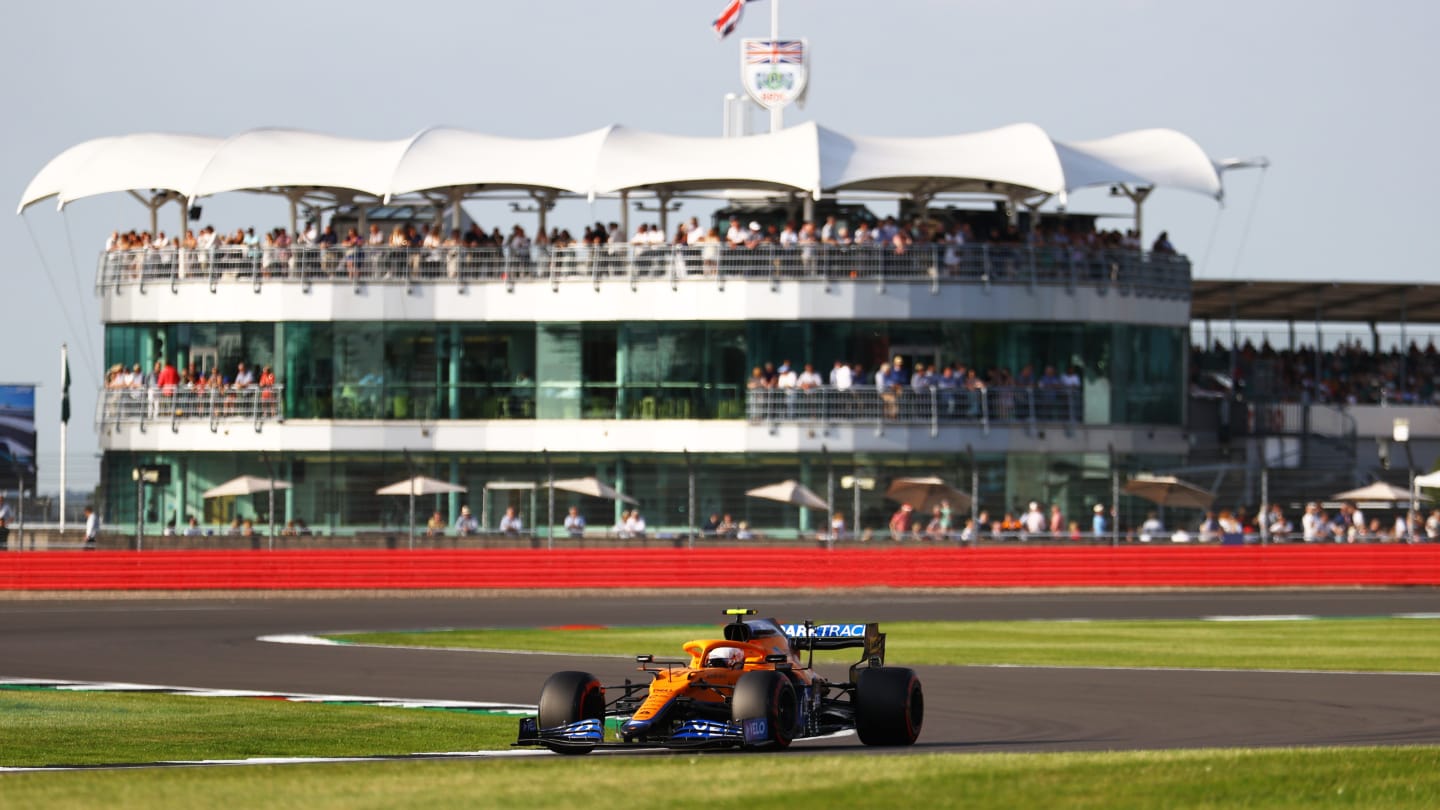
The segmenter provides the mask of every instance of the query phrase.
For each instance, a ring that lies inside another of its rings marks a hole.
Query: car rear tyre
[[[776,671],[753,671],[742,674],[736,683],[732,706],[732,718],[743,726],[745,720],[762,719],[767,721],[771,736],[771,740],[751,747],[765,747],[784,748],[788,746],[796,734],[799,716],[799,706],[794,687],[786,676]]]
[[[604,690],[597,678],[590,673],[577,671],[562,671],[554,674],[547,679],[542,688],[538,712],[538,725],[541,731],[588,719],[604,720],[605,702]],[[576,745],[547,745],[550,750],[563,754],[583,754],[592,751],[594,746]]]
[[[912,669],[896,667],[875,667],[860,670],[856,680],[855,695],[856,730],[861,742],[867,745],[899,746],[913,744],[918,737],[923,723],[924,707],[923,691],[917,674]]]

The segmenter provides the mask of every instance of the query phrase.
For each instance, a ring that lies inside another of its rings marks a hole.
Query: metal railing
[[[143,429],[151,423],[169,424],[176,429],[181,422],[206,421],[215,430],[221,422],[253,422],[257,427],[266,422],[282,422],[284,418],[284,385],[263,387],[251,386],[243,388],[193,388],[179,387],[163,389],[155,386],[138,388],[110,388],[103,391],[98,406],[97,423],[102,431],[108,427],[137,424]]]
[[[920,390],[909,388],[882,391],[870,386],[845,389],[822,387],[807,389],[750,389],[747,393],[747,417],[753,423],[774,422],[860,423],[930,425],[936,431],[941,424],[970,423],[988,427],[994,424],[1078,423],[1083,420],[1082,392],[1079,388],[1042,386],[990,386],[976,389],[932,387]]]
[[[812,245],[787,247],[765,244],[752,249],[714,246],[643,246],[626,244],[548,248],[475,248],[307,247],[263,248],[224,246],[205,250],[168,248],[102,252],[96,277],[100,291],[165,284],[177,291],[183,285],[251,285],[257,292],[270,283],[352,285],[358,290],[369,284],[414,285],[501,283],[599,284],[615,280],[722,283],[726,280],[789,280],[854,281],[929,283],[937,293],[942,283],[1115,287],[1137,294],[1185,298],[1190,294],[1190,263],[1182,256],[1130,250],[1095,250],[1003,244],[919,245],[900,253],[889,247]]]

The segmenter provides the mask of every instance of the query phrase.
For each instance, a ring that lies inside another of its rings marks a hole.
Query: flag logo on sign
[[[807,62],[808,49],[806,39],[777,40],[746,39],[742,41],[741,56],[742,82],[751,98],[763,107],[773,109],[785,107],[802,96],[808,75]]]

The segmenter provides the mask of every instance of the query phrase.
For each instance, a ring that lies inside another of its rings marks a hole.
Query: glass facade
[[[1099,323],[820,322],[776,321],[672,323],[618,321],[602,323],[436,323],[378,322],[161,324],[111,324],[106,329],[106,363],[149,367],[160,357],[201,372],[217,366],[228,378],[241,361],[255,368],[271,364],[285,390],[285,416],[291,419],[736,419],[744,417],[744,385],[753,367],[789,361],[798,368],[809,362],[824,376],[837,360],[862,366],[867,376],[895,354],[928,365],[962,364],[992,381],[1074,368],[1082,378],[1086,424],[1181,424],[1184,398],[1185,328]]]
[[[1111,503],[1113,478],[1108,454],[978,454],[974,455],[714,454],[578,454],[552,453],[547,456],[482,453],[419,454],[383,453],[271,453],[264,459],[257,453],[134,453],[112,450],[105,457],[105,522],[118,530],[135,524],[137,499],[130,469],[141,464],[171,465],[172,484],[144,489],[146,531],[157,535],[169,520],[183,527],[193,515],[207,531],[221,533],[237,517],[264,523],[268,508],[267,495],[202,500],[204,490],[240,474],[272,474],[295,485],[276,494],[277,525],[298,519],[320,534],[348,534],[367,531],[401,532],[408,522],[409,498],[376,496],[376,489],[419,473],[467,486],[468,493],[417,497],[417,522],[421,525],[437,510],[450,526],[465,504],[493,530],[505,508],[514,506],[528,527],[544,526],[548,504],[544,480],[595,476],[638,498],[648,525],[654,533],[680,532],[687,526],[691,470],[695,477],[697,526],[712,514],[728,514],[762,534],[783,537],[821,528],[825,515],[744,495],[748,488],[794,478],[825,497],[833,476],[835,507],[854,530],[854,491],[839,488],[843,476],[875,477],[880,488],[860,491],[859,529],[883,532],[897,504],[882,497],[885,481],[902,476],[939,476],[968,492],[975,473],[980,507],[994,520],[1023,513],[1030,500],[1057,505],[1086,531],[1093,503]],[[571,504],[579,507],[593,530],[615,525],[619,504],[557,491],[555,504],[557,523]],[[1133,471],[1174,466],[1182,459],[1159,456],[1115,458],[1122,481]],[[1121,502],[1122,525],[1137,526],[1152,505],[1126,496]]]

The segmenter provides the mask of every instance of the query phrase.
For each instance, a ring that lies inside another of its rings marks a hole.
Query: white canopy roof
[[[250,130],[225,139],[190,135],[146,133],[96,139],[66,150],[41,169],[21,196],[19,210],[54,196],[62,207],[75,199],[118,191],[165,192],[192,199],[229,191],[325,190],[344,200],[357,194],[380,199],[423,191],[453,191],[461,196],[497,189],[533,189],[592,196],[636,189],[676,192],[722,189],[756,189],[819,194],[852,190],[928,196],[940,193],[978,193],[1023,198],[1061,194],[1078,188],[1119,183],[1168,186],[1220,197],[1220,167],[1241,164],[1212,161],[1191,138],[1173,130],[1151,129],[1075,143],[1056,142],[1034,124],[1018,124],[982,132],[933,137],[854,137],[809,122],[776,133],[738,138],[676,136],[613,126],[567,137],[523,139],[436,126],[402,140],[369,140],[274,128]]]

